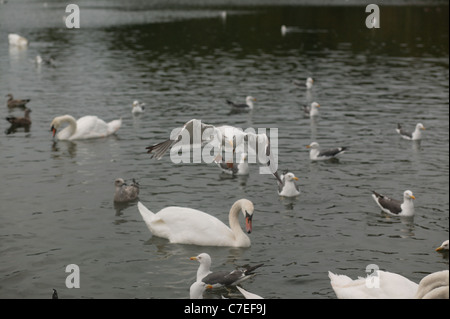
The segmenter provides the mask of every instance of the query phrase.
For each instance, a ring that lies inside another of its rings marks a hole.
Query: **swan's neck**
[[[65,129],[68,133],[68,136],[70,136],[74,134],[76,132],[77,128],[77,123],[75,119],[75,118],[70,115],[64,115],[59,118],[60,123],[68,123],[69,126]]]
[[[241,210],[241,204],[238,200],[238,202],[234,203],[230,210],[229,217],[229,221],[230,227],[234,235],[237,242],[248,241],[250,241],[249,240],[248,236],[244,233],[240,225],[239,220],[239,214]]]

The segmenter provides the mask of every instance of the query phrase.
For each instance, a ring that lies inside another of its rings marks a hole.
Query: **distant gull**
[[[316,102],[312,102],[310,106],[304,106],[304,112],[311,117],[315,117],[319,115],[319,111],[318,109],[320,106],[320,104]]]
[[[5,96],[9,98],[7,101],[7,106],[9,109],[18,108],[25,108],[27,103],[30,102],[30,99],[14,99],[13,95],[12,94],[8,94]]]
[[[425,128],[422,123],[418,123],[416,126],[414,131],[413,132],[407,131],[403,129],[400,123],[398,123],[396,130],[398,134],[400,134],[402,138],[409,140],[421,140],[422,138],[422,134],[421,130],[425,130]]]
[[[413,201],[415,198],[411,190],[406,190],[403,194],[403,202],[378,193],[374,191],[373,192],[372,196],[375,201],[382,210],[382,211],[387,213],[391,215],[400,216],[414,216],[414,206]]]
[[[125,183],[124,179],[118,177],[115,181],[115,187],[114,202],[118,203],[122,203],[132,201],[137,199],[139,194],[139,184],[133,179],[131,184],[129,185]]]
[[[449,240],[444,241],[437,249],[436,247],[436,251],[441,252],[447,252],[448,254],[449,248]]]
[[[43,58],[39,55],[37,55],[34,60],[37,65],[41,65],[44,64],[48,65],[55,66],[54,59],[51,57],[47,58]]]
[[[197,281],[202,281],[207,284],[211,285],[216,288],[217,287],[235,285],[249,278],[253,275],[253,271],[264,265],[260,264],[253,266],[240,267],[240,268],[230,271],[221,271],[213,272],[210,270],[211,262],[211,258],[208,253],[203,253],[195,257],[189,258],[192,260],[197,260],[200,264],[199,268],[197,272]]]
[[[56,289],[53,289],[52,299],[59,299],[58,294]]]
[[[208,285],[203,282],[199,281],[195,281],[190,287],[190,299],[203,299],[203,294],[206,289],[209,289],[214,288],[210,285]]]
[[[295,181],[298,181],[298,177],[296,177],[293,173],[289,172],[284,172],[280,177],[277,172],[273,174],[277,179],[278,183],[278,193],[280,196],[287,197],[293,197],[297,196],[301,193],[299,188],[298,185],[296,185]]]
[[[137,100],[135,100],[132,105],[132,113],[135,114],[143,113],[145,109],[145,103],[140,102]]]
[[[344,153],[348,150],[348,147],[340,147],[323,150],[320,150],[320,145],[316,142],[312,142],[312,143],[306,146],[306,147],[310,149],[310,159],[314,161],[322,160],[326,160],[334,158]]]
[[[23,48],[27,47],[29,42],[26,38],[21,36],[17,34],[10,34],[8,35],[9,45],[18,47]]]
[[[229,100],[225,101],[234,108],[236,109],[243,110],[250,110],[254,108],[254,106],[253,102],[257,101],[256,100],[255,98],[251,96],[247,96],[246,99],[246,103],[244,104],[238,104]]]
[[[242,288],[238,286],[235,287],[242,293],[242,294],[245,298],[246,299],[265,299],[257,294],[251,293]]]

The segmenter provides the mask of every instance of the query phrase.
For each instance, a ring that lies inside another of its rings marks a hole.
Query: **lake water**
[[[336,298],[328,278],[328,270],[353,277],[364,276],[370,263],[418,282],[424,275],[448,268],[448,257],[433,250],[449,237],[449,63],[448,2],[391,2],[380,8],[381,29],[367,29],[365,5],[354,1],[331,2],[265,1],[115,1],[79,1],[81,29],[67,29],[64,23],[65,5],[59,1],[11,1],[0,5],[0,91],[3,101],[0,111],[0,298],[50,298],[54,287],[62,298],[187,298],[199,263],[188,259],[205,251],[212,256],[214,270],[231,269],[238,265],[265,263],[254,277],[241,285],[247,290],[271,299]],[[157,162],[146,153],[145,147],[166,139],[172,129],[195,117],[213,125],[232,125],[243,128],[279,128],[279,170],[288,169],[298,176],[301,195],[294,199],[279,198],[274,176],[258,174],[258,166],[252,165],[248,178],[225,178],[214,164],[173,164],[167,155]],[[152,238],[134,203],[120,207],[113,203],[114,179],[137,179],[141,185],[140,200],[154,212],[171,205],[201,209],[228,223],[228,210],[237,199],[246,198],[255,204],[251,248],[223,248],[173,244],[164,239]],[[65,115],[96,115],[107,121],[122,117],[123,123],[115,137],[73,142],[51,140],[50,124],[54,116]],[[409,219],[391,217],[381,212],[371,197],[372,189],[400,199],[406,188],[414,192],[416,215]],[[10,115],[23,116],[21,111],[8,111],[5,96],[10,92],[17,98],[28,98],[33,123],[29,132],[4,133],[9,124],[3,119]],[[306,145],[315,140],[324,147],[347,146],[351,149],[336,162],[310,162]],[[411,130],[420,121],[426,128],[421,144],[401,139],[395,131],[398,121]],[[248,94],[258,99],[250,113],[231,113],[225,100],[243,101]],[[80,288],[66,289],[66,265],[77,264],[80,270]],[[17,50],[8,47],[7,33],[18,33],[30,39],[29,49]],[[321,117],[315,122],[304,116],[302,106],[314,100],[320,103]],[[136,117],[131,114],[131,102],[137,98],[147,104],[145,113]],[[295,80],[302,82],[310,75],[316,80],[311,93],[291,83]],[[39,53],[43,58],[54,57],[54,65],[37,65],[32,61]],[[229,293],[219,289],[204,294],[208,298],[218,298]],[[280,25],[291,27],[291,32],[281,35]],[[241,297],[236,289],[231,289],[231,297]]]

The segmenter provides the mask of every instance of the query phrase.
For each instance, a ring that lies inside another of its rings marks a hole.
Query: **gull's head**
[[[140,101],[137,100],[133,101],[133,102],[132,106],[135,107],[139,105],[139,102]]]
[[[293,182],[300,180],[297,178],[299,177],[297,177],[292,173],[288,172],[290,173],[286,173],[284,176],[284,178],[286,181]]]
[[[196,260],[201,264],[207,264],[211,265],[211,258],[209,254],[205,253],[202,253],[197,256],[191,257],[190,256],[190,260]]]
[[[243,163],[247,160],[248,154],[244,152],[242,153],[241,154],[240,159],[240,163]]]
[[[404,193],[404,199],[407,200],[415,199],[415,197],[412,192],[413,191],[407,190]]]
[[[311,108],[319,108],[320,106],[320,104],[316,102],[312,102],[311,104]]]
[[[310,143],[310,144],[306,146],[306,148],[315,149],[319,149],[320,146],[319,145],[317,142],[314,142]]]
[[[312,77],[308,77],[306,81],[308,83],[313,84],[314,82],[314,81]]]
[[[193,283],[190,288],[190,299],[202,299],[203,297],[202,295],[205,290],[207,289],[211,289],[214,287],[211,285],[207,284],[202,281],[197,281]]]
[[[120,178],[117,178],[114,183],[116,187],[120,187],[125,184],[125,183],[124,179]]]
[[[422,123],[418,123],[416,126],[416,130],[417,129],[425,130],[425,128]]]
[[[256,102],[256,98],[255,98],[251,96],[247,96],[246,99],[247,104],[249,102]]]
[[[449,240],[444,241],[437,249],[436,247],[436,251],[447,251],[448,253],[449,249]]]

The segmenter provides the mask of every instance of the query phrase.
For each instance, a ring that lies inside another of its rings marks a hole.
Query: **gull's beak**
[[[213,286],[209,284],[204,287],[207,289],[212,289],[213,287]]]
[[[425,130],[427,128],[423,127],[422,126],[422,130]]]
[[[311,146],[310,145],[306,145],[306,148],[310,148]]]
[[[193,260],[198,260],[197,257],[191,257],[188,259]]]
[[[410,198],[412,199],[416,199],[414,195],[411,195]]]
[[[320,107],[320,104],[319,104],[315,107]]]
[[[256,98],[252,98],[254,99],[252,100],[256,102],[258,100]]]
[[[441,245],[440,247],[436,248],[435,251],[440,251],[444,249]]]
[[[294,180],[297,181],[300,179],[297,177],[293,177]]]

